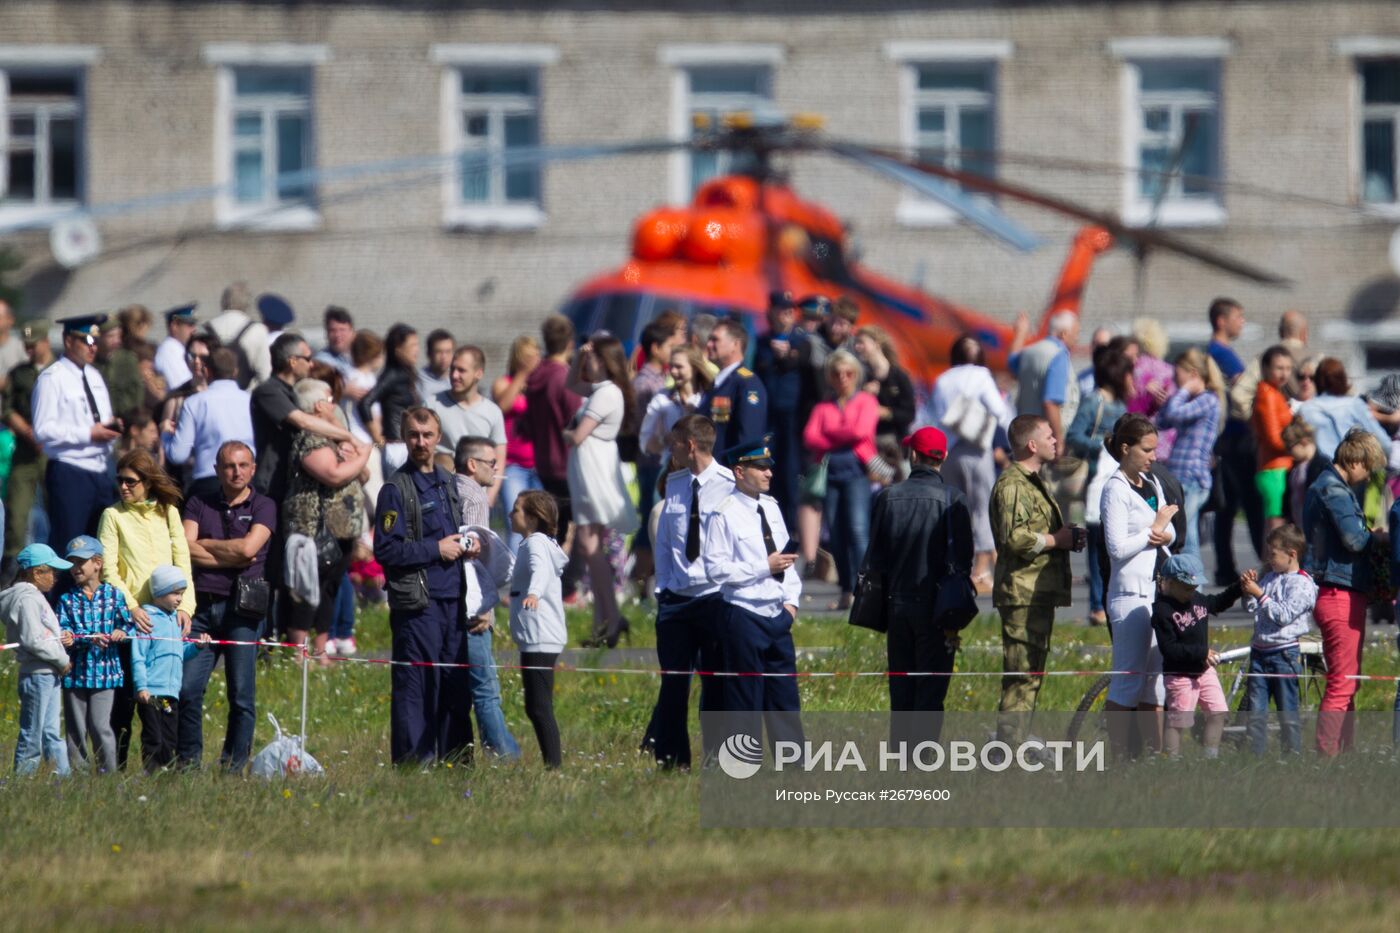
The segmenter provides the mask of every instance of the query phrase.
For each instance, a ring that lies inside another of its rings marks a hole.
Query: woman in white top
[[[697,409],[702,394],[709,389],[713,381],[700,350],[694,346],[677,347],[671,353],[668,370],[673,384],[672,388],[654,395],[646,409],[639,434],[641,444],[646,453],[661,457],[664,475],[669,453],[668,435],[680,418]]]
[[[625,535],[638,530],[638,517],[624,476],[616,439],[623,422],[630,421],[634,401],[624,348],[617,338],[603,335],[582,346],[570,374],[571,390],[589,396],[570,428],[563,433],[571,448],[566,469],[577,543],[588,564],[594,607],[592,643],[614,647],[627,625],[618,608],[613,570],[604,544],[608,528]]]
[[[989,517],[990,498],[996,475],[992,439],[998,426],[1004,429],[1011,423],[1012,411],[998,390],[991,372],[985,365],[982,347],[974,335],[965,333],[957,339],[950,350],[951,367],[936,379],[926,411],[926,423],[939,427],[953,443],[941,471],[944,480],[965,494],[971,515],[975,556],[973,579],[977,584],[988,583],[995,560],[995,549]]]
[[[1112,642],[1112,670],[1133,672],[1113,676],[1105,709],[1110,712],[1140,711],[1139,728],[1145,743],[1153,749],[1161,748],[1161,714],[1165,694],[1160,673],[1162,661],[1151,623],[1159,556],[1162,560],[1175,535],[1171,520],[1178,507],[1166,503],[1163,490],[1151,471],[1158,443],[1157,429],[1149,419],[1136,413],[1120,417],[1104,444],[1119,466],[1104,484],[1099,506],[1110,565],[1106,604]],[[1115,756],[1127,750],[1130,718],[1112,714],[1108,717],[1110,742]]]

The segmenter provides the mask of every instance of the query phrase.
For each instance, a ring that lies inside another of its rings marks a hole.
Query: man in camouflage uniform
[[[15,447],[5,500],[4,575],[8,575],[16,555],[28,542],[29,519],[38,490],[43,484],[46,460],[35,438],[30,420],[32,395],[39,372],[53,362],[54,354],[48,339],[46,321],[24,326],[21,333],[28,360],[12,370],[4,391],[0,419],[15,434]]]
[[[134,352],[122,345],[122,329],[119,320],[114,316],[109,318],[101,325],[96,367],[107,385],[113,412],[119,417],[123,417],[141,407],[145,394],[145,388],[141,375],[139,362]]]
[[[1012,743],[1023,741],[1043,678],[1030,672],[1044,672],[1056,608],[1071,605],[1071,575],[1069,553],[1076,543],[1074,531],[1064,521],[1062,513],[1040,471],[1057,459],[1056,437],[1045,417],[1027,414],[1015,418],[1007,430],[1014,461],[994,484],[990,506],[990,519],[997,553],[992,601],[1002,617],[1003,671],[998,737]]]

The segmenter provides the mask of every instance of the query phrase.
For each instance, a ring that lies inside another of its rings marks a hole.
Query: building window
[[[914,85],[912,100],[913,151],[918,159],[989,177],[995,176],[995,65],[991,63],[961,63],[937,64],[927,63],[912,66]]]
[[[1219,225],[1227,219],[1219,185],[1223,177],[1222,106],[1222,64],[1233,48],[1226,39],[1145,37],[1110,41],[1110,52],[1123,60],[1123,162],[1133,170],[1125,176],[1123,218],[1127,223],[1172,226]]]
[[[0,167],[0,198],[6,207],[39,208],[72,206],[82,200],[83,97],[81,72],[66,70],[0,70],[0,148],[3,152],[3,163]]]
[[[1361,79],[1362,119],[1361,149],[1362,159],[1362,196],[1365,203],[1392,206],[1397,205],[1397,192],[1400,188],[1400,177],[1397,173],[1397,153],[1400,149],[1400,58],[1383,60],[1363,61],[1358,65]]]
[[[233,69],[234,95],[231,110],[231,170],[234,202],[241,208],[275,209],[289,206],[310,204],[315,188],[305,179],[296,176],[314,167],[312,128],[312,77],[309,68],[238,67]]]
[[[457,117],[458,136],[456,149],[463,157],[458,164],[457,200],[461,206],[514,205],[538,207],[540,202],[540,168],[538,164],[505,165],[503,157],[512,153],[537,147],[540,142],[537,73],[533,70],[495,70],[464,69],[459,74]]]
[[[753,114],[772,109],[771,70],[765,66],[725,65],[688,67],[684,75],[687,86],[687,102],[685,110],[693,136],[698,120],[716,128],[726,115],[743,112]],[[690,152],[689,157],[689,193],[693,194],[707,180],[736,171],[735,152]]]
[[[214,160],[214,178],[219,191],[215,198],[216,220],[220,226],[273,231],[307,231],[320,228],[316,183],[305,176],[317,168],[314,100],[316,67],[331,60],[326,46],[277,43],[256,44],[232,42],[205,44],[204,60],[217,67]]]

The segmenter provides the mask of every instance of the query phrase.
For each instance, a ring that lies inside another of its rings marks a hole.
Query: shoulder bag
[[[849,624],[885,634],[888,626],[885,595],[882,575],[875,569],[865,569],[859,574],[856,583],[854,596],[850,611]]]

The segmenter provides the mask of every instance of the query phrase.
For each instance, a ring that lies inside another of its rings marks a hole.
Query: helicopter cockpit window
[[[638,325],[642,303],[649,297],[636,294],[615,294],[601,296],[588,333],[604,330],[617,337],[629,346],[634,342]]]

